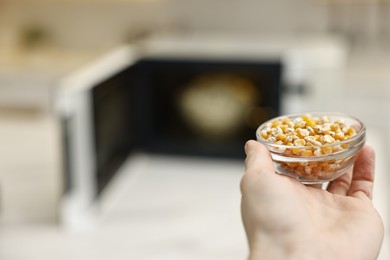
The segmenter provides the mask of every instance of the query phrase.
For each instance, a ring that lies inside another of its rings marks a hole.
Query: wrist
[[[301,238],[285,239],[287,238],[277,238],[270,236],[265,235],[253,240],[250,244],[249,260],[267,259],[280,260],[296,260],[329,259],[323,257],[325,252],[319,248],[314,248],[314,245],[319,245],[313,241],[305,241]]]

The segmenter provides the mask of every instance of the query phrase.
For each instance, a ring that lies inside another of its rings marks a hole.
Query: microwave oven
[[[56,93],[56,104],[63,140],[63,164],[64,186],[63,203],[61,213],[62,220],[73,226],[84,221],[80,215],[87,216],[86,211],[90,210],[123,163],[133,153],[137,152],[181,156],[198,156],[214,158],[225,158],[242,160],[245,156],[243,148],[246,141],[255,138],[256,128],[267,119],[279,115],[282,95],[281,84],[283,69],[282,63],[276,59],[268,60],[254,59],[250,60],[179,57],[166,57],[140,56],[129,47],[125,46],[63,79]]]

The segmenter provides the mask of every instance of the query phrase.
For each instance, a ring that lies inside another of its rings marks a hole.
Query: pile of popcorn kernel
[[[276,144],[285,145],[277,149],[285,156],[300,157],[320,157],[330,155],[344,150],[348,148],[348,143],[342,142],[356,135],[356,131],[353,127],[346,125],[343,121],[339,120],[332,121],[329,117],[325,116],[319,117],[314,117],[309,114],[294,118],[284,117],[275,119],[269,123],[261,130],[260,134],[263,139]],[[293,172],[300,176],[307,175],[322,176],[337,171],[342,165],[345,160],[328,160],[320,162],[280,162],[282,168],[289,172]]]

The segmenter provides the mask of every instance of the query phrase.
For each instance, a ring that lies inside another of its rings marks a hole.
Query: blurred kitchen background
[[[243,171],[243,143],[253,137],[256,126],[268,118],[280,114],[302,111],[336,111],[351,114],[361,119],[368,128],[368,142],[377,150],[377,176],[374,203],[382,215],[386,228],[386,237],[379,259],[390,259],[389,242],[389,184],[390,72],[390,0],[213,0],[0,0],[0,260],[34,259],[246,259],[247,245],[241,222],[239,182]]]

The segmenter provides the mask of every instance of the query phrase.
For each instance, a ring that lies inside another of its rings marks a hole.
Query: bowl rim
[[[366,130],[365,124],[362,121],[355,117],[344,113],[334,112],[301,112],[297,113],[294,113],[277,116],[270,119],[264,122],[257,128],[256,132],[256,136],[257,140],[263,143],[268,146],[278,148],[298,148],[303,149],[318,148],[329,147],[346,144],[346,143],[350,143],[363,137],[363,140],[365,140]],[[269,123],[278,119],[287,117],[291,118],[295,118],[304,115],[308,114],[315,116],[330,116],[328,117],[335,116],[339,117],[348,118],[354,120],[359,124],[361,128],[356,134],[356,135],[350,138],[341,141],[328,144],[319,145],[303,146],[291,146],[283,144],[278,144],[265,140],[260,134],[261,130]]]

